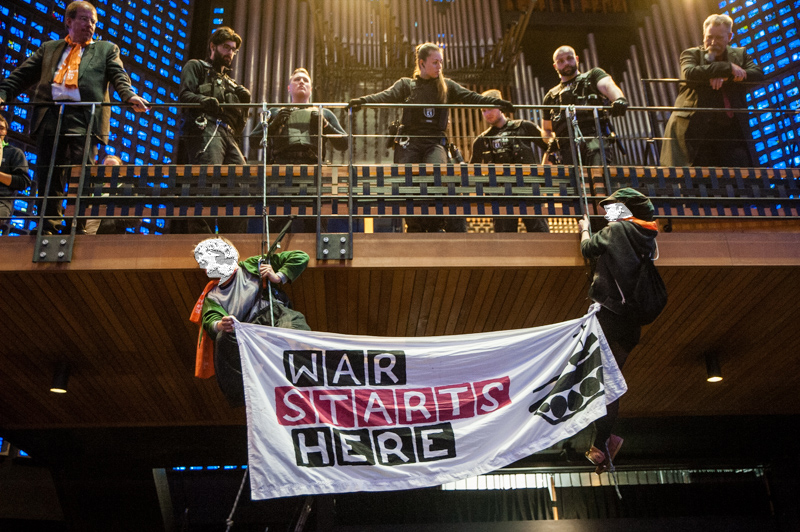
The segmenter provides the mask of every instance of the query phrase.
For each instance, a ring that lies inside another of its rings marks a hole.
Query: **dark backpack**
[[[636,282],[633,292],[625,296],[617,283],[618,288],[622,297],[623,314],[642,325],[650,324],[660,315],[667,303],[667,290],[662,278],[650,257],[644,254],[641,259]]]

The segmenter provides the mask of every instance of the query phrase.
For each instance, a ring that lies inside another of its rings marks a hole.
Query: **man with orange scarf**
[[[46,42],[6,78],[0,82],[0,104],[13,99],[35,84],[31,102],[44,105],[33,106],[30,135],[36,140],[38,154],[36,175],[39,196],[49,195],[44,214],[48,217],[42,229],[43,234],[55,234],[63,216],[62,200],[72,166],[81,166],[85,155],[93,161],[97,143],[106,144],[109,135],[110,107],[98,107],[93,116],[89,105],[69,105],[65,107],[59,134],[56,138],[59,108],[50,104],[61,101],[84,102],[109,102],[109,83],[113,86],[122,101],[130,103],[136,112],[147,111],[149,103],[135,94],[121,60],[119,48],[110,42],[93,40],[97,18],[96,9],[87,1],[74,1],[67,6],[64,20],[69,34],[63,39]],[[93,142],[88,154],[84,153],[86,129],[91,128]],[[59,167],[54,167],[49,190],[46,183],[52,159]],[[51,158],[56,144],[55,159]]]
[[[656,239],[658,231],[654,216],[654,206],[646,196],[631,188],[621,188],[599,203],[606,211],[606,218],[610,223],[594,235],[590,235],[590,221],[586,215],[579,222],[581,238],[580,244],[582,255],[591,261],[594,273],[589,292],[590,299],[602,306],[596,314],[620,371],[630,352],[640,342],[641,324],[626,313],[622,294],[634,294],[642,257],[654,258],[657,253]],[[613,469],[613,460],[623,441],[619,436],[610,434],[619,410],[619,400],[607,405],[607,415],[595,422],[596,433],[593,446],[586,453],[587,458],[597,466],[596,473],[600,474]]]

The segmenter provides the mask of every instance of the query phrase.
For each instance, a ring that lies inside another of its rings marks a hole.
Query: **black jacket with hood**
[[[622,293],[631,294],[634,290],[638,277],[639,266],[643,255],[651,258],[655,257],[657,231],[645,228],[631,221],[623,220],[611,223],[588,239],[581,242],[581,252],[584,257],[594,262],[594,275],[589,291],[590,298],[616,314],[622,314]]]

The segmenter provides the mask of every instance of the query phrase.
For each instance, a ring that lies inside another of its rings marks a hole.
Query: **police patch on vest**
[[[435,108],[424,108],[423,112],[425,117],[428,118],[433,118],[435,114]]]

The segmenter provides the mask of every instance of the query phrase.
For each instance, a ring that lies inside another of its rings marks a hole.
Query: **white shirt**
[[[56,84],[54,81],[51,85],[52,97],[54,101],[81,101],[79,88],[68,88],[63,84]],[[63,53],[56,72],[58,72],[64,65],[71,50],[71,46],[67,45]],[[80,47],[79,54],[82,57],[85,47]],[[90,41],[89,45],[93,44],[94,41]]]

